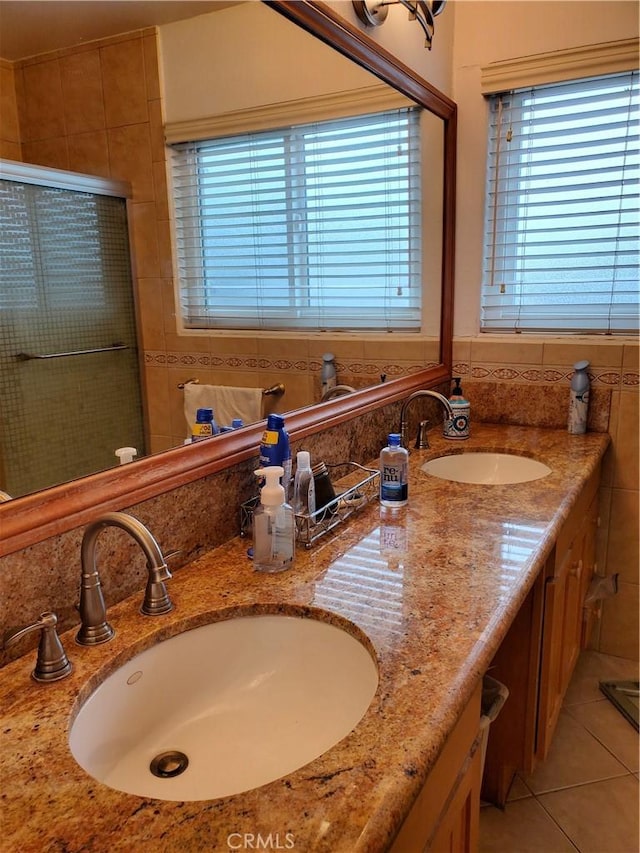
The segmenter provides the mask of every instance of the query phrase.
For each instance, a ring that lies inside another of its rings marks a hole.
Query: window
[[[411,108],[212,140],[173,145],[173,178],[178,274],[183,322],[189,328],[266,329],[368,329],[419,330],[421,310],[421,267],[420,110]]]
[[[490,98],[489,150],[481,324],[483,331],[630,332],[638,330],[638,178],[639,174],[638,123],[638,71],[500,93]]]

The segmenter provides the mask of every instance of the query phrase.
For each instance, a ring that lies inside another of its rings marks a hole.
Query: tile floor
[[[488,805],[481,808],[479,853],[608,853],[638,853],[640,849],[639,826],[639,736],[635,729],[598,689],[599,680],[638,680],[638,663],[588,650],[581,655],[568,690],[554,739],[547,760],[530,776],[516,776],[504,811]]]

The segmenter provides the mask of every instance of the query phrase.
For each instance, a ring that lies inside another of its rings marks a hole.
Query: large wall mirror
[[[429,242],[430,280],[435,283],[425,300],[425,310],[436,344],[437,358],[424,360],[430,365],[382,384],[378,382],[332,401],[318,404],[309,398],[301,408],[286,409],[287,425],[294,441],[401,398],[417,388],[433,386],[450,377],[452,332],[455,180],[456,111],[455,104],[356,28],[344,20],[323,2],[264,1],[269,12],[278,13],[293,27],[301,28],[327,51],[337,51],[341,61],[355,64],[349,74],[359,80],[358,89],[380,92],[384,83],[390,96],[406,99],[424,109],[423,125],[433,142],[424,169],[431,170],[434,192],[427,203],[431,225],[424,224],[425,241]],[[0,554],[5,554],[83,524],[102,511],[131,505],[254,456],[262,428],[261,422],[189,447],[176,447],[118,468],[110,469],[0,504]],[[282,100],[296,101],[295,88]]]

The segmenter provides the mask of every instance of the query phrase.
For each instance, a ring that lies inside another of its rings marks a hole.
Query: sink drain
[[[155,757],[150,764],[150,770],[153,775],[160,778],[172,778],[180,775],[187,769],[189,762],[188,756],[179,751],[172,750],[161,753]]]

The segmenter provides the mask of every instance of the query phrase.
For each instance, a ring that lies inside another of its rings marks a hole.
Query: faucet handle
[[[55,613],[47,611],[42,613],[35,623],[8,633],[4,638],[3,647],[7,648],[19,641],[23,637],[35,631],[41,631],[36,666],[32,673],[34,680],[41,682],[49,682],[61,679],[70,674],[72,670],[72,666],[65,652],[56,630],[58,619]]]
[[[148,578],[145,590],[143,603],[140,608],[141,613],[148,616],[161,615],[169,612],[173,609],[173,605],[168,594],[164,581],[171,579],[172,575],[165,561],[164,562],[158,565],[148,563]]]
[[[429,444],[427,429],[433,425],[430,420],[422,420],[419,424],[416,438],[415,449],[429,449],[430,445]]]

